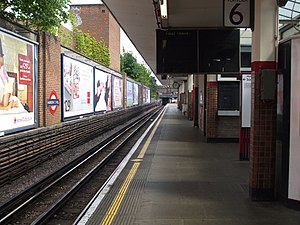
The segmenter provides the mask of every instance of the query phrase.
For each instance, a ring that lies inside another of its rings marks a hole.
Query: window
[[[241,48],[241,67],[243,68],[247,67],[251,67],[251,46],[242,45]]]
[[[239,110],[239,101],[240,93],[239,81],[226,81],[222,82],[218,82],[218,110],[231,110],[231,111],[235,110]]]

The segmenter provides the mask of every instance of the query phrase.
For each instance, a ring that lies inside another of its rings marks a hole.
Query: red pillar
[[[250,141],[250,195],[253,200],[273,200],[275,196],[275,166],[276,144],[276,83],[274,79],[276,79],[276,36],[278,31],[277,24],[278,24],[276,11],[277,7],[277,2],[272,0],[255,0],[255,26],[253,34],[252,43],[252,107]]]

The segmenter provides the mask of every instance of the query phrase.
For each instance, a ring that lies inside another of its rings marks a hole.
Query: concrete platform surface
[[[300,211],[290,209],[278,202],[254,202],[249,199],[248,177],[249,169],[249,162],[239,161],[238,143],[206,143],[198,128],[193,127],[193,123],[186,118],[177,108],[177,104],[168,104],[164,115],[142,159],[138,157],[140,147],[112,186],[86,224],[151,225],[300,225]]]

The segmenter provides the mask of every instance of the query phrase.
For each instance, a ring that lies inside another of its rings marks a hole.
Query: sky
[[[149,67],[135,47],[127,36],[121,28],[120,30],[120,50],[121,54],[124,48],[126,52],[131,52],[134,57],[136,58],[138,63],[146,65],[147,68],[151,71],[150,67]],[[95,4],[102,3],[102,1],[100,0],[87,0],[82,3],[84,1],[80,0],[71,0],[71,3],[74,4]],[[156,76],[152,73],[151,75],[156,79],[158,85],[161,85],[160,81],[158,80]]]
[[[125,33],[124,33],[122,29],[120,31],[120,49],[121,53],[123,49],[124,48],[126,52],[131,52],[135,58],[136,58],[139,63],[144,63],[146,64],[142,57],[136,49]],[[93,4],[102,3],[102,1],[100,0],[87,0],[82,3],[84,1],[80,0],[71,0],[71,3],[74,4]]]

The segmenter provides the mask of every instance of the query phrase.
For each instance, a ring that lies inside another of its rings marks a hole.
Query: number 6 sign
[[[246,28],[251,27],[252,23],[253,5],[253,0],[224,0],[223,3],[223,8],[224,16],[223,14],[224,27],[225,27]]]

